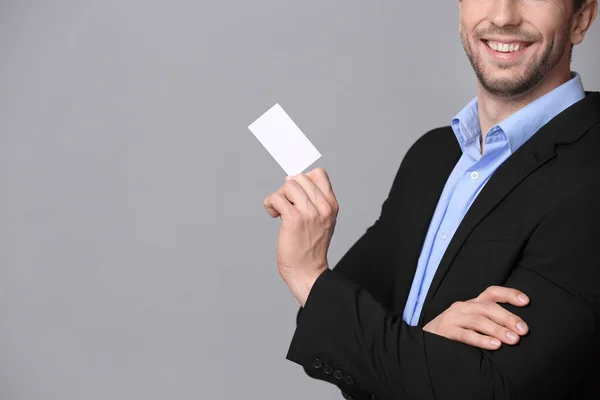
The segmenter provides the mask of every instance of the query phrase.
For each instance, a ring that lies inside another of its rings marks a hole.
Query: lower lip
[[[488,53],[496,60],[501,61],[514,61],[521,57],[525,52],[531,45],[517,51],[513,52],[501,52],[494,50],[488,46],[485,42],[482,42],[483,46],[487,49]]]

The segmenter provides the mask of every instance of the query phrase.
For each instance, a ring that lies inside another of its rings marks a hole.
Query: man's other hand
[[[427,324],[423,329],[428,332],[435,334],[476,347],[488,350],[497,350],[503,343],[513,345],[519,342],[521,335],[525,335],[528,331],[528,327],[522,319],[506,310],[497,303],[509,303],[515,306],[524,306],[529,304],[529,298],[521,292],[515,289],[498,286],[490,286],[476,298],[463,302],[455,302],[445,311]]]

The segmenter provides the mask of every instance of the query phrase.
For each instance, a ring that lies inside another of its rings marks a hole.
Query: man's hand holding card
[[[279,189],[265,198],[264,203],[265,210],[273,218],[280,217],[282,222],[278,239],[277,254],[277,263],[280,275],[303,307],[312,287],[318,276],[328,268],[327,254],[335,228],[339,207],[327,173],[323,168],[316,168],[306,174],[300,173],[321,156],[278,104],[249,126],[249,128],[287,173],[295,174],[286,177],[285,182]]]
[[[282,225],[279,234],[277,252],[277,261],[279,272],[303,307],[312,285],[319,275],[328,268],[327,253],[335,228],[339,206],[333,191],[326,171],[320,167],[305,174],[298,174],[288,178],[278,191],[271,193],[264,201],[265,208],[272,218],[281,217]]]

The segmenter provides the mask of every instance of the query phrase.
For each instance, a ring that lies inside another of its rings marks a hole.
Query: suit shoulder
[[[454,165],[461,153],[460,147],[452,129],[449,125],[430,130],[418,138],[409,148],[402,160],[396,173],[393,183],[392,188],[403,186],[414,176],[415,171],[432,170],[442,167],[449,163]]]
[[[449,126],[444,126],[442,127],[434,128],[421,136],[410,146],[404,158],[404,161],[412,159],[413,157],[420,158],[424,157],[425,155],[434,156],[441,151],[446,151],[453,146],[458,149],[458,143],[451,127]]]
[[[433,148],[437,148],[449,144],[457,144],[455,134],[450,126],[444,126],[435,128],[427,132],[418,138],[408,150],[410,152],[418,152],[430,150]]]

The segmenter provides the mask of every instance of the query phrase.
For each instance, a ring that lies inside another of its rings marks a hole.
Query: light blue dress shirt
[[[526,106],[492,128],[485,137],[484,154],[481,154],[481,132],[478,113],[478,98],[473,99],[452,121],[451,125],[463,153],[449,177],[446,183],[434,213],[422,248],[413,282],[403,314],[403,320],[413,326],[417,325],[422,309],[423,304],[435,273],[450,241],[469,208],[485,184],[500,165],[538,130],[562,111],[584,98],[585,94],[580,75],[572,71],[572,79]]]

